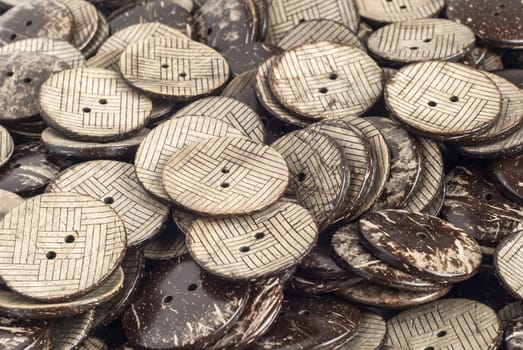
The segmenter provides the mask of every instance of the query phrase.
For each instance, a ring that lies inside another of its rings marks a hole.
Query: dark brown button
[[[276,46],[270,44],[257,42],[249,42],[251,43],[238,44],[229,47],[223,51],[223,55],[228,62],[232,76],[237,76],[247,71],[254,69],[258,69],[258,67],[270,57],[280,54],[282,50]]]
[[[0,317],[0,346],[5,349],[14,349],[18,350],[35,348],[35,349],[39,349],[45,340],[50,334],[51,326],[51,322],[44,320],[37,321],[23,320],[19,320],[6,317]]]
[[[0,23],[0,40],[5,44],[16,41],[29,38],[43,37],[67,41],[71,41],[73,35],[74,21],[72,13],[66,4],[60,1],[52,0],[38,0],[34,1],[24,2],[19,3],[1,16]]]
[[[462,229],[482,243],[488,245],[494,246],[507,235],[523,230],[523,211],[520,206],[506,199],[487,178],[480,164],[468,163],[457,167],[448,175],[447,184],[447,192],[441,216],[452,224]]]
[[[523,10],[523,4],[518,0],[491,1],[487,0],[451,0],[447,2],[447,16],[451,19],[462,23],[468,26],[474,31],[477,36],[490,45],[495,47],[512,48],[523,48],[523,19],[519,16],[514,16],[515,13],[521,13]]]
[[[169,223],[163,232],[154,237],[150,240],[144,243],[143,250],[145,257],[150,260],[166,260],[178,257],[188,253],[185,242],[185,236],[173,223]]]
[[[447,282],[462,281],[469,278],[477,272],[480,266],[482,256],[478,243],[468,234],[447,222],[435,217],[401,210],[388,210],[384,211],[367,213],[359,222],[360,229],[368,249],[374,254],[396,267],[407,270],[431,280]]]
[[[271,329],[256,344],[255,349],[271,349],[275,350],[282,349],[322,349],[328,347],[335,348],[344,343],[355,334],[359,323],[360,313],[357,308],[345,302],[330,298],[286,297],[280,315]]]
[[[521,174],[523,174],[523,152],[509,157],[495,160],[491,162],[489,167],[494,181],[498,185],[498,189],[509,198],[523,206],[523,181],[521,181]]]
[[[506,346],[506,350],[523,350],[523,318],[520,317],[511,321],[508,325],[505,331],[504,335],[504,339]]]
[[[293,275],[290,279],[286,288],[294,294],[299,295],[309,296],[314,295],[321,295],[334,292],[340,289],[340,284],[346,281],[344,280],[324,280],[307,278],[295,275]]]
[[[176,2],[157,0],[134,3],[117,11],[114,15],[110,16],[109,21],[110,28],[113,33],[132,25],[141,23],[152,22],[159,22],[173,27],[179,30],[186,32],[190,35],[190,13]]]
[[[382,117],[370,117],[366,118],[379,129],[385,140],[391,153],[390,174],[388,180],[382,193],[373,207],[374,210],[385,209],[403,208],[407,205],[421,176],[422,166],[423,161],[420,147],[417,141],[404,129],[397,123],[390,119]]]
[[[207,344],[217,341],[238,319],[243,311],[248,300],[249,290],[247,283],[235,283],[219,280],[201,270],[188,255],[158,265],[145,277],[141,288],[123,316],[123,323],[125,334],[132,343],[143,347],[171,349],[188,349],[201,348]],[[172,336],[166,337],[166,333]]]
[[[501,322],[503,329],[505,329],[512,320],[523,317],[523,302],[519,301],[516,302],[512,302],[506,305],[500,310],[499,310],[497,314]]]
[[[0,55],[0,62],[2,69],[0,73],[0,106],[2,109],[0,120],[10,122],[26,121],[36,118],[40,111],[38,100],[40,89],[43,83],[54,73],[69,69],[69,65],[63,61],[55,57],[36,53],[14,53]]]

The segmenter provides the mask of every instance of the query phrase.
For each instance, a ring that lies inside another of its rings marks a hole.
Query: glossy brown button
[[[2,15],[0,22],[0,40],[5,44],[28,38],[43,37],[71,42],[72,39],[74,26],[74,21],[72,13],[66,4],[62,2],[54,0],[36,0],[38,1],[23,2],[19,3]]]
[[[469,278],[478,271],[481,261],[481,253],[478,243],[468,234],[447,222],[435,217],[401,210],[387,210],[383,211],[367,213],[359,222],[360,230],[369,250],[387,262],[399,268],[407,270],[431,280],[447,282],[461,281]]]
[[[258,69],[259,66],[269,58],[283,52],[279,47],[270,44],[257,42],[249,42],[251,43],[239,44],[229,47],[222,52],[229,65],[232,75],[237,76],[252,69]]]
[[[235,283],[219,280],[204,272],[187,255],[180,258],[159,264],[144,278],[143,285],[128,308],[123,317],[123,322],[125,334],[131,342],[140,346],[161,349],[186,349],[199,348],[216,341],[237,321],[246,306],[249,295],[249,289],[246,283]],[[173,336],[164,337],[168,333]]]
[[[334,292],[340,289],[340,284],[346,280],[324,280],[309,278],[293,275],[286,284],[286,289],[296,295],[310,296],[313,295],[321,295]]]
[[[523,229],[523,211],[521,207],[505,198],[487,178],[480,164],[470,163],[458,166],[448,175],[447,184],[447,192],[441,216],[452,224],[462,229],[482,243],[488,245],[494,246],[506,236]]]
[[[509,198],[523,206],[523,182],[520,177],[523,172],[523,152],[509,157],[493,160],[490,164],[490,172],[494,181],[498,185],[498,189]]]
[[[41,86],[52,74],[68,69],[69,67],[65,62],[55,57],[36,53],[13,53],[0,55],[0,60],[2,67],[0,74],[0,105],[3,111],[1,114],[0,120],[7,122],[27,121],[36,118],[40,112],[40,108],[38,102],[38,98]]]
[[[412,195],[419,181],[422,170],[422,156],[420,147],[417,141],[399,124],[390,119],[382,117],[370,117],[365,118],[372,123],[379,129],[385,140],[391,153],[390,173],[381,196],[377,200],[373,207],[373,210],[401,208],[405,207]]]
[[[387,321],[388,332],[384,348],[388,350],[403,348],[410,348],[419,346],[418,344],[436,349],[448,346],[465,350],[482,349],[496,349],[500,344],[503,331],[494,311],[490,307],[472,300],[462,299],[445,299],[405,311]],[[413,328],[413,324],[420,326]]]
[[[51,322],[44,320],[37,321],[23,320],[18,320],[6,317],[0,317],[0,345],[6,349],[30,349],[33,345],[36,348],[40,348],[50,333],[51,327]]]
[[[477,36],[490,45],[495,47],[514,48],[523,48],[523,20],[518,16],[513,16],[514,13],[521,13],[523,10],[523,5],[519,0],[495,1],[482,0],[478,1],[464,0],[452,0],[447,2],[447,16],[451,19],[462,23],[468,26],[474,31]]]
[[[321,349],[328,345],[334,348],[342,344],[355,334],[359,323],[360,313],[357,308],[345,302],[330,298],[286,297],[279,317],[269,332],[256,343],[255,348],[262,349]]]
[[[507,327],[504,334],[504,339],[506,346],[507,350],[523,350],[523,318],[518,318],[511,321]]]

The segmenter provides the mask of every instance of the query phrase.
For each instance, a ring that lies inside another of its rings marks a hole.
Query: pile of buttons
[[[0,0],[0,185],[0,349],[218,349],[467,350],[523,349],[523,3],[519,0],[37,0]]]

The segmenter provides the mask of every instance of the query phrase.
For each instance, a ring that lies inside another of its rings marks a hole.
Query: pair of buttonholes
[[[505,7],[505,5],[504,4],[500,4],[496,7],[498,7],[498,11],[494,12],[493,15],[496,16],[500,16],[500,14],[499,10],[504,9]]]
[[[180,72],[179,75],[179,77],[183,78],[187,77],[187,73],[184,72]],[[170,66],[167,64],[162,64],[161,67],[163,69],[168,69]]]
[[[332,80],[336,80],[338,79],[338,75],[336,73],[332,73],[329,75],[329,79]],[[326,94],[328,92],[328,88],[326,87],[321,87],[320,89],[319,87],[319,92],[323,94]]]
[[[13,41],[17,39],[17,34],[13,33],[9,38],[9,40]],[[34,22],[30,21],[30,20],[25,22],[25,26],[28,27],[32,25],[33,23]]]
[[[162,299],[162,303],[164,304],[168,304],[172,302],[174,299],[175,298],[171,295],[167,295]],[[187,288],[188,291],[192,292],[198,289],[198,285],[194,283],[191,283]]]
[[[105,105],[109,102],[105,99],[99,99],[98,103],[101,105]],[[84,113],[89,113],[91,112],[91,108],[89,107],[83,107],[82,110]]]
[[[417,232],[415,236],[421,240],[424,240],[428,238],[428,237],[427,233],[423,232]],[[431,227],[432,226],[424,224],[426,225],[422,225],[423,228],[430,231]]]
[[[28,84],[32,82],[32,79],[27,77],[22,80],[25,84]],[[9,71],[4,74],[8,77],[12,77],[14,74],[14,72],[13,71]]]
[[[220,184],[220,187],[225,188],[231,187],[229,186],[231,185],[227,182],[225,181]],[[223,167],[221,171],[223,174],[227,174],[231,171],[226,167]]]
[[[425,38],[423,41],[423,43],[430,43],[432,40],[432,38]],[[408,49],[413,50],[417,50],[420,48],[416,46],[413,46]]]
[[[459,97],[457,96],[452,96],[449,98],[450,102],[457,103],[455,102],[459,102]],[[426,104],[429,104],[427,105],[431,107],[435,107],[437,106],[437,102],[433,101],[430,101]]]
[[[405,5],[401,5],[398,7],[402,10],[406,10],[407,8],[407,6]],[[393,0],[385,0],[388,2],[393,2]]]
[[[256,232],[258,233],[255,233],[254,237],[256,240],[260,240],[264,238],[265,237],[265,233],[261,232]],[[248,246],[243,246],[239,248],[239,251],[243,253],[246,253],[250,251],[250,247]]]
[[[442,337],[446,336],[447,334],[447,332],[443,330],[437,333],[437,337],[441,338]],[[433,346],[429,346],[427,347],[426,347],[422,350],[435,350],[435,347]]]
[[[57,255],[56,252],[52,251],[48,251],[46,254],[46,259],[50,260],[54,260],[55,259]],[[71,235],[68,235],[64,237],[64,242],[70,244],[75,242],[75,236]]]

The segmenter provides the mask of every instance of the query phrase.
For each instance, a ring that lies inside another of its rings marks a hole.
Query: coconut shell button
[[[62,133],[72,138],[89,141],[111,141],[123,139],[139,132],[144,126],[151,114],[152,108],[152,102],[148,97],[134,90],[126,84],[119,74],[113,71],[99,68],[80,68],[61,72],[50,77],[42,86],[39,99],[42,115],[48,124]]]
[[[168,207],[155,199],[145,191],[137,179],[134,166],[128,163],[108,160],[98,160],[78,164],[68,168],[59,175],[47,188],[47,192],[70,192],[83,194],[98,199],[112,207],[122,220],[127,234],[127,245],[132,246],[140,244],[156,235],[162,228],[170,213]]]
[[[284,50],[289,50],[306,43],[312,43],[324,41],[333,42],[342,45],[355,47],[365,51],[365,47],[360,41],[354,32],[353,32],[347,27],[338,22],[326,19],[314,19],[301,22],[286,33],[278,43],[278,47]]]
[[[188,253],[185,242],[185,235],[178,231],[170,225],[161,233],[143,244],[143,250],[145,257],[150,260],[166,260],[178,257]]]
[[[414,132],[441,140],[470,138],[473,133],[484,131],[493,126],[501,116],[502,96],[496,84],[487,76],[481,72],[460,64],[449,62],[428,61],[407,66],[398,71],[394,76],[387,81],[385,88],[385,100],[388,108],[398,119]]]
[[[168,202],[169,198],[163,187],[162,180],[164,168],[169,159],[181,149],[190,143],[199,141],[207,138],[229,136],[241,137],[243,133],[233,127],[229,124],[213,118],[189,116],[169,120],[163,123],[150,132],[141,144],[136,154],[135,165],[137,175],[144,188],[157,197]]]
[[[100,339],[95,337],[90,336],[83,340],[75,349],[78,350],[107,350],[108,348],[106,344]]]
[[[51,327],[51,322],[44,320],[35,321],[33,320],[19,320],[6,317],[0,317],[0,345],[5,349],[39,349],[38,343],[39,345],[47,338],[50,333]]]
[[[495,160],[490,163],[490,172],[494,181],[498,185],[498,189],[505,195],[517,203],[523,206],[523,183],[520,177],[523,172],[523,152],[509,157]]]
[[[238,130],[243,132],[244,135],[255,141],[262,143],[264,139],[264,126],[257,113],[246,104],[231,98],[214,96],[197,100],[176,112],[173,117],[199,116],[215,118],[229,124]]]
[[[136,248],[129,248],[127,250],[121,266],[124,274],[124,282],[122,287],[114,298],[102,304],[94,309],[94,319],[92,327],[99,329],[107,326],[117,319],[127,306],[136,292],[143,276],[145,264],[144,255],[140,249]]]
[[[361,312],[359,325],[356,333],[349,341],[339,348],[341,350],[379,350],[385,339],[387,332],[387,328],[385,320],[380,315],[367,311]]]
[[[422,212],[427,214],[436,216],[437,214],[430,211],[431,204],[438,201],[441,197],[440,193],[442,192],[445,185],[445,178],[443,158],[442,154],[436,142],[420,137],[416,139],[421,153],[422,167],[420,177],[405,207],[409,211]]]
[[[287,297],[285,300],[279,317],[269,332],[262,337],[256,344],[255,349],[313,349],[336,348],[344,343],[356,333],[360,318],[360,313],[357,308],[345,302],[330,298]]]
[[[431,18],[404,21],[388,25],[373,32],[367,42],[370,53],[379,61],[388,66],[401,66],[410,63],[431,60],[457,61],[464,58],[466,54],[475,44],[475,37],[473,32],[465,25],[448,20]]]
[[[98,19],[97,28],[95,34],[86,46],[82,49],[82,53],[87,57],[89,57],[95,54],[103,42],[109,37],[110,31],[109,25],[104,15],[99,11],[97,14]]]
[[[31,39],[20,40],[4,46],[0,48],[0,55],[19,52],[38,53],[56,57],[68,64],[72,68],[79,68],[85,65],[85,58],[77,48],[65,41],[46,38],[29,38]]]
[[[52,0],[35,0],[21,2],[3,14],[0,20],[0,42],[7,44],[16,41],[29,38],[48,38],[67,41],[69,42],[72,40],[74,25],[73,15],[66,4],[60,1]]]
[[[24,199],[16,194],[8,191],[2,190],[0,190],[0,198],[2,198],[2,201],[0,203],[0,220],[8,213],[14,208],[18,206]]]
[[[229,137],[216,138],[204,140],[187,145],[175,154],[166,164],[163,173],[163,182],[165,190],[173,202],[186,209],[205,215],[231,215],[246,214],[266,208],[283,196],[289,181],[289,171],[286,163],[282,156],[273,148],[255,142],[245,138]]]
[[[270,75],[272,91],[277,99],[287,108],[307,118],[314,119],[322,119],[321,113],[331,112],[355,115],[361,114],[369,109],[375,104],[382,92],[383,80],[382,72],[378,65],[360,49],[327,42],[321,42],[302,45],[286,52],[275,61]],[[323,64],[330,61],[329,65]]]
[[[504,341],[506,345],[507,350],[519,350],[523,349],[523,318],[518,318],[512,321],[511,321],[505,331],[504,336]]]
[[[38,143],[26,143],[15,146],[13,154],[9,162],[5,166],[0,169],[0,189],[6,190],[17,194],[21,196],[31,196],[42,192],[48,184],[50,180],[54,179],[62,169],[70,165],[70,162],[58,159],[54,157],[49,153]]]
[[[204,45],[190,40],[177,37],[157,37],[147,40],[139,41],[127,47],[120,59],[120,68],[122,76],[131,85],[155,97],[174,100],[185,100],[211,94],[219,89],[229,79],[229,68],[227,62],[219,53]]]
[[[112,159],[123,158],[127,158],[133,156],[140,144],[149,133],[149,129],[143,129],[137,134],[127,139],[111,142],[90,142],[71,139],[64,136],[51,128],[47,128],[42,132],[41,137],[43,146],[51,153],[61,156],[87,160],[94,159],[103,159],[108,158]]]
[[[0,312],[11,317],[27,319],[44,319],[74,316],[85,312],[95,307],[108,301],[117,295],[124,282],[124,273],[119,267],[107,280],[94,290],[83,296],[74,299],[70,301],[60,302],[45,302],[25,297],[19,294],[9,290],[0,288]]]
[[[340,289],[340,282],[344,282],[344,280],[324,280],[304,278],[304,277],[293,275],[290,280],[286,285],[287,290],[291,292],[296,295],[310,296],[313,295],[321,295],[334,292]]]
[[[341,120],[326,120],[310,126],[311,130],[326,134],[335,140],[342,150],[349,167],[350,175],[350,182],[349,186],[340,217],[347,219],[353,217],[355,213],[359,211],[363,203],[365,202],[371,188],[376,171],[375,160],[372,152],[370,143],[366,137],[360,130]]]
[[[496,269],[496,274],[502,283],[509,292],[517,298],[521,298],[523,294],[523,274],[518,271],[519,266],[522,253],[521,252],[521,247],[523,244],[523,230],[506,237],[498,246],[494,258],[494,265]]]
[[[397,123],[387,118],[381,117],[371,117],[366,118],[379,129],[384,137],[392,156],[390,164],[390,174],[388,180],[380,197],[375,204],[373,208],[377,210],[382,209],[402,208],[406,206],[412,195],[419,181],[422,171],[422,156],[420,147],[416,140],[404,129]]]
[[[418,213],[412,213],[401,210],[387,210],[385,211],[367,213],[359,222],[361,233],[367,244],[367,248],[374,254],[392,265],[407,270],[431,280],[446,282],[458,282],[469,278],[478,271],[482,257],[478,243],[464,231],[438,218]]]
[[[192,260],[189,256],[185,256],[159,264],[144,278],[143,286],[138,292],[123,316],[123,326],[126,335],[131,342],[142,347],[161,349],[197,349],[218,340],[227,330],[231,328],[241,315],[249,298],[249,291],[248,284],[239,282],[235,283],[217,279],[201,270]],[[166,333],[172,336],[166,337]]]
[[[74,27],[72,40],[72,44],[80,50],[84,49],[94,37],[97,31],[99,22],[98,17],[98,13],[94,5],[87,1],[81,0],[72,0],[65,2],[73,17]]]
[[[0,167],[1,167],[8,162],[12,155],[14,151],[14,142],[12,138],[7,129],[0,125]]]
[[[501,322],[503,329],[505,329],[512,320],[523,317],[523,302],[519,301],[517,302],[513,302],[506,305],[500,310],[498,311],[497,315]]]
[[[375,283],[402,290],[425,291],[437,290],[442,288],[442,286],[429,281],[424,280],[415,276],[397,269],[381,260],[370,253],[364,248],[359,236],[359,229],[357,224],[350,224],[337,230],[332,237],[332,247],[335,260],[342,266],[346,268],[350,271]]]
[[[62,350],[74,348],[82,342],[87,336],[92,327],[95,314],[94,310],[90,310],[82,314],[65,318],[54,320],[52,328],[52,344],[53,348]]]
[[[267,60],[260,66],[256,75],[256,85],[255,83],[256,94],[260,102],[267,111],[277,118],[288,124],[303,127],[308,125],[313,121],[309,121],[283,106],[273,94],[270,81],[270,76],[272,67],[277,58],[274,56]]]
[[[513,14],[523,12],[523,4],[519,1],[515,0],[501,1],[494,1],[482,0],[478,1],[462,0],[451,0],[447,2],[447,14],[448,18],[464,24],[470,27],[480,39],[492,46],[506,48],[523,48],[523,19]]]
[[[370,22],[379,24],[383,23],[400,22],[415,19],[435,17],[442,11],[445,5],[445,0],[413,0],[401,1],[377,0],[373,1],[361,0],[356,0],[357,7],[361,16]]]
[[[431,348],[435,349],[450,348],[467,350],[488,349],[496,349],[500,344],[503,330],[494,310],[483,304],[475,301],[464,299],[445,299],[422,306],[404,311],[387,321],[388,332],[384,349],[389,350],[401,348],[410,349],[424,349]]]
[[[516,132],[500,140],[490,143],[479,145],[458,146],[457,148],[461,153],[474,158],[496,158],[510,156],[523,151],[523,125]]]
[[[220,340],[210,347],[212,349],[236,349],[248,347],[257,339],[267,332],[279,315],[283,302],[284,295],[283,292],[283,287],[279,279],[275,277],[267,280],[262,280],[254,284],[254,286],[244,311],[237,322],[226,333]]]
[[[288,31],[301,22],[314,19],[326,19],[338,22],[349,28],[351,31],[356,32],[359,26],[359,18],[356,6],[355,1],[330,0],[326,1],[312,0],[303,1],[298,4],[291,0],[275,0],[270,3],[269,10],[268,42],[277,43],[283,38]]]
[[[248,1],[234,0],[207,0],[198,10],[195,16],[195,31],[198,38],[209,46],[219,51],[224,51],[232,46],[251,42],[254,38],[255,26],[253,14],[249,9]]]
[[[258,69],[259,66],[269,58],[282,52],[282,50],[278,47],[270,44],[257,42],[252,42],[244,44],[239,44],[229,47],[227,50],[223,51],[223,55],[228,62],[232,76],[237,76],[252,69]]]
[[[124,7],[111,16],[109,23],[111,32],[116,32],[132,25],[150,22],[157,22],[174,27],[175,29],[190,33],[190,13],[184,8],[174,1],[152,0],[154,1],[138,2]]]
[[[290,188],[298,198],[298,202],[312,214],[321,229],[330,223],[343,207],[350,181],[350,172],[343,151],[329,135],[306,129],[286,134],[274,142],[271,146],[283,156],[289,168],[290,174]]]
[[[25,296],[48,302],[53,301],[65,300],[84,295],[105,281],[119,265],[125,251],[126,235],[124,226],[117,214],[107,205],[100,201],[84,195],[69,193],[48,193],[28,199],[7,214],[0,223],[0,234],[5,244],[0,250],[3,257],[0,261],[0,273],[5,284],[11,289]]]
[[[481,169],[481,165],[472,163],[457,167],[448,175],[447,184],[447,193],[441,216],[452,224],[461,228],[469,234],[477,239],[480,243],[494,246],[505,237],[519,231],[523,230],[523,208],[505,198],[487,178]]]
[[[249,215],[239,217],[219,219],[215,218],[199,218],[193,222],[187,237],[187,248],[197,263],[206,270],[221,277],[231,279],[253,279],[271,277],[283,272],[295,266],[309,253],[316,243],[318,232],[312,217],[305,209],[296,204],[281,201],[262,211]]]
[[[0,105],[2,108],[0,115],[0,120],[7,122],[12,122],[25,121],[36,118],[39,113],[38,96],[42,84],[54,73],[69,69],[69,66],[63,61],[55,57],[34,53],[12,53],[0,55],[0,61],[2,68],[0,75]]]

